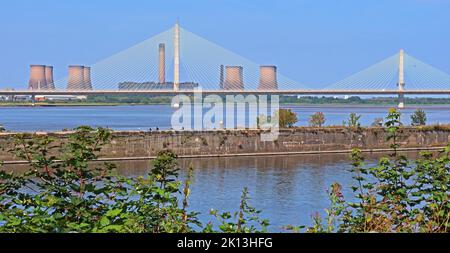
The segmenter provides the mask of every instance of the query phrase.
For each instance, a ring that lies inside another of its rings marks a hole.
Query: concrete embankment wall
[[[134,158],[142,159],[154,157],[158,151],[165,149],[172,150],[181,156],[189,157],[204,156],[260,155],[331,152],[347,152],[353,148],[358,148],[370,151],[375,151],[389,148],[391,143],[386,141],[386,133],[384,129],[378,128],[366,128],[358,130],[343,128],[298,128],[281,130],[277,141],[264,142],[261,137],[262,131],[258,130],[240,130],[189,132],[164,131],[156,132],[119,131],[113,133],[112,142],[103,148],[100,157],[121,159]],[[446,146],[450,141],[450,127],[437,126],[419,128],[407,127],[400,129],[398,141],[401,148],[410,149],[420,149]],[[18,160],[7,152],[12,146],[13,133],[0,133],[0,161],[11,161]],[[68,133],[46,133],[60,141],[66,141]]]

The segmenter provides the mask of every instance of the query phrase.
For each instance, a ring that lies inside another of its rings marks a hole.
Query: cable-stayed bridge
[[[80,95],[103,94],[143,94],[168,95],[201,93],[206,94],[274,94],[297,95],[399,95],[399,107],[403,107],[403,95],[427,95],[450,94],[450,75],[401,51],[396,54],[323,89],[312,89],[279,73],[277,67],[272,65],[260,65],[182,28],[177,23],[174,28],[152,37],[136,45],[87,67],[83,66],[70,66],[67,77],[53,81],[53,70],[50,66],[36,65],[30,66],[30,83],[19,90],[8,90],[0,86],[0,95]]]

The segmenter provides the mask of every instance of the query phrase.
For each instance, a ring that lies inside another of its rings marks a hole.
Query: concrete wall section
[[[148,157],[153,156],[159,151],[165,149],[170,149],[182,156],[226,155],[238,154],[236,155],[263,153],[315,152],[349,150],[353,148],[370,149],[382,149],[390,147],[390,143],[386,141],[386,132],[382,129],[366,129],[359,131],[354,131],[344,128],[300,128],[289,130],[282,130],[278,140],[273,142],[261,142],[261,131],[257,130],[235,131],[184,132],[167,131],[157,132],[113,132],[113,141],[102,150],[101,158],[110,158]],[[405,128],[400,132],[399,143],[402,148],[442,147],[450,143],[450,129],[429,129]],[[0,137],[0,160],[16,160],[6,151],[12,148],[12,133],[2,133]],[[66,141],[68,133],[47,133],[60,141]]]

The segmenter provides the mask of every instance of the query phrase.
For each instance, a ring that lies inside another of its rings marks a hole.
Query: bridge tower
[[[158,72],[158,76],[159,84],[164,84],[166,83],[165,76],[165,45],[164,43],[160,43],[159,46],[159,59]]]
[[[174,28],[174,85],[173,87],[174,91],[179,91],[180,79],[180,28],[178,20]]]
[[[404,51],[402,48],[399,53],[399,57],[398,76],[399,80],[398,81],[398,88],[399,92],[403,92],[404,90],[405,85],[404,74]],[[399,93],[398,98],[399,102],[398,107],[399,108],[401,109],[405,107],[405,100],[404,95],[403,93]]]

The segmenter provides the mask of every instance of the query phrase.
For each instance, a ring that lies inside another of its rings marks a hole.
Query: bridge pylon
[[[404,91],[405,84],[404,75],[404,51],[402,48],[399,53],[398,75],[399,80],[398,81],[398,88],[399,92],[400,92],[398,96],[398,108],[402,109],[403,108],[405,107],[405,101],[404,94],[400,93],[402,92]]]
[[[173,90],[175,91],[179,91],[180,79],[180,28],[178,20],[174,28],[174,77]]]

